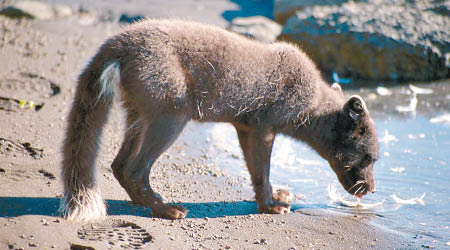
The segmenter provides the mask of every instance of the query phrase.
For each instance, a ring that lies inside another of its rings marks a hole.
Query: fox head
[[[375,191],[373,172],[373,166],[378,157],[378,138],[374,122],[370,117],[364,101],[360,96],[355,95],[349,98],[337,115],[336,123],[334,126],[334,139],[331,152],[328,155],[327,159],[343,187],[351,194],[360,197],[368,193]]]

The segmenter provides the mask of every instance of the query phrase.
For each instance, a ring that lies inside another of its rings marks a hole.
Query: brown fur
[[[174,20],[148,20],[130,26],[122,32],[107,40],[80,77],[74,104],[69,117],[69,126],[64,146],[64,157],[63,168],[65,195],[62,205],[63,214],[71,220],[92,220],[106,215],[105,208],[94,182],[94,165],[100,131],[105,121],[115,93],[120,93],[128,116],[128,127],[122,147],[112,166],[114,174],[134,202],[150,207],[155,216],[170,218],[182,218],[186,216],[186,210],[180,206],[164,204],[157,194],[150,188],[149,175],[152,164],[172,143],[189,120],[227,122],[235,126],[251,177],[259,210],[268,213],[289,213],[289,193],[283,190],[273,193],[269,180],[270,156],[275,135],[280,132],[306,142],[329,162],[344,187],[351,193],[359,196],[374,190],[372,167],[378,152],[375,128],[362,99],[356,96],[346,100],[339,86],[330,87],[322,79],[319,72],[307,55],[294,46],[285,43],[265,44],[245,38],[216,27]]]

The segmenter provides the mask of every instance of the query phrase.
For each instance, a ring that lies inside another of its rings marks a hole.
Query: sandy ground
[[[66,125],[66,118],[73,98],[77,75],[105,38],[121,28],[117,23],[121,1],[115,1],[110,12],[101,10],[106,7],[100,3],[90,9],[94,14],[78,13],[66,19],[43,21],[15,20],[0,16],[0,97],[5,98],[0,100],[0,249],[231,249],[394,249],[415,248],[400,235],[371,226],[369,217],[337,214],[321,209],[312,209],[296,206],[297,210],[287,215],[268,215],[258,214],[248,178],[226,175],[222,168],[213,164],[213,156],[205,154],[208,141],[204,138],[195,138],[195,131],[203,128],[196,124],[190,125],[182,135],[154,166],[151,181],[155,188],[168,202],[181,203],[189,210],[189,218],[175,221],[152,218],[149,209],[129,205],[129,198],[113,176],[109,167],[120,146],[123,129],[123,114],[117,104],[103,134],[101,154],[98,160],[98,178],[104,197],[107,201],[109,217],[106,221],[86,225],[66,221],[58,217],[57,209],[62,192],[60,169],[61,165],[61,147]],[[240,9],[236,4],[226,1],[183,1],[182,8],[176,8],[168,1],[148,1],[158,7],[145,7],[140,13],[136,12],[139,6],[123,5],[139,14],[162,17],[167,16],[184,17],[225,26],[224,11]],[[39,111],[27,107],[30,101],[43,106]],[[71,2],[72,8],[79,9],[75,2]]]

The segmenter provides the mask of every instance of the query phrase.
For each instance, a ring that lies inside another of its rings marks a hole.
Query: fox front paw
[[[292,195],[287,191],[283,189],[280,189],[272,193],[272,199],[273,201],[288,204],[290,204],[292,199]]]
[[[166,205],[159,207],[156,209],[152,209],[152,212],[153,216],[161,218],[170,219],[182,219],[186,217],[187,215],[187,211],[184,207],[177,205]]]
[[[258,210],[262,213],[279,214],[286,214],[290,212],[291,208],[292,207],[288,204],[276,203],[272,204],[269,204],[261,206],[258,206]]]

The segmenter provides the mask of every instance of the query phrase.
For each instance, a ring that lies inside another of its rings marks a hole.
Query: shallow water
[[[397,229],[403,229],[425,237],[430,237],[437,240],[445,240],[450,241],[450,164],[449,160],[450,152],[450,125],[429,123],[429,119],[422,117],[416,117],[415,119],[404,121],[397,120],[381,121],[377,123],[378,130],[382,132],[386,131],[396,137],[398,141],[381,142],[380,154],[390,154],[380,158],[375,171],[379,191],[370,198],[375,199],[394,194],[398,196],[407,198],[419,196],[425,192],[424,205],[410,205],[398,206],[393,203],[393,199],[387,199],[384,210],[379,213],[384,216],[383,220],[384,224],[390,224]],[[405,168],[403,172],[399,173],[393,172],[390,168]]]
[[[369,217],[373,223],[388,229],[397,231],[425,246],[446,247],[450,239],[450,164],[449,160],[450,152],[450,125],[430,123],[429,118],[419,116],[406,120],[393,119],[389,120],[375,120],[380,138],[380,158],[377,162],[374,169],[377,192],[363,197],[361,201],[365,203],[375,203],[385,200],[383,205],[370,209],[351,208],[331,203],[327,193],[328,184],[334,185],[340,193],[344,195],[345,191],[338,182],[336,177],[327,162],[304,144],[281,135],[276,138],[272,156],[271,181],[275,188],[284,188],[296,195],[294,208],[313,207],[328,209],[353,214],[363,214]],[[209,154],[214,155],[215,164],[230,174],[249,176],[245,166],[234,128],[225,124],[207,124],[202,126],[202,136],[197,135],[197,140],[207,140]],[[419,197],[425,192],[424,204],[398,205],[390,195],[394,194],[402,199],[409,199],[413,197]],[[346,200],[356,200],[346,194]]]
[[[432,94],[417,94],[417,107],[411,112],[399,112],[395,107],[408,106],[412,97],[411,87],[405,85],[389,87],[393,95],[385,96],[378,94],[375,88],[365,89],[346,90],[346,95],[359,94],[367,101],[367,105],[376,124],[379,140],[379,158],[374,167],[376,193],[364,196],[360,202],[372,204],[384,201],[382,205],[367,209],[347,207],[331,202],[327,192],[330,184],[347,200],[357,201],[342,188],[328,163],[306,145],[282,135],[277,135],[272,154],[270,178],[274,188],[284,188],[294,194],[293,209],[309,207],[365,216],[374,224],[387,230],[392,230],[404,235],[422,247],[450,248],[450,95],[450,80],[428,84],[418,84],[417,86],[434,90]],[[235,130],[231,125],[218,123],[204,124],[190,123],[182,135],[193,147],[188,147],[190,155],[196,155],[195,150],[201,150],[200,154],[208,155],[211,163],[231,175],[244,176],[250,191],[250,177],[246,168]],[[424,195],[423,203],[398,205],[391,196],[395,195],[399,198],[406,200]]]
[[[423,247],[435,247],[439,249],[450,247],[450,124],[448,120],[449,92],[449,84],[434,84],[435,95],[419,96],[417,112],[401,113],[395,111],[395,105],[408,102],[410,93],[408,87],[392,88],[394,95],[386,98],[381,96],[368,104],[377,127],[380,147],[379,158],[374,167],[375,181],[377,192],[363,197],[360,202],[372,204],[384,201],[382,205],[367,209],[347,207],[331,202],[327,192],[330,184],[347,200],[356,201],[355,197],[349,196],[339,183],[328,163],[306,145],[282,135],[277,135],[272,153],[271,180],[274,188],[284,188],[294,194],[293,210],[309,207],[365,216],[374,224],[385,229],[395,231],[404,235]],[[227,124],[202,124],[190,123],[181,137],[189,137],[189,141],[200,147],[187,147],[191,150],[200,150],[208,155],[214,165],[232,175],[246,176],[246,184],[251,191],[250,180],[234,128]],[[391,196],[394,195],[405,200],[422,196],[425,193],[423,203],[398,205]],[[375,90],[357,90],[367,100],[367,95]],[[434,117],[447,117],[447,121],[436,123]],[[195,151],[189,153],[195,156]]]

